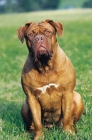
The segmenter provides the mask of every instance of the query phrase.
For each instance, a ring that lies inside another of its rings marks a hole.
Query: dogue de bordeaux
[[[21,113],[27,129],[31,131],[32,129],[35,133],[34,138],[34,140],[38,140],[41,137],[45,138],[42,129],[43,126],[47,128],[52,127],[54,123],[61,126],[66,132],[74,133],[76,130],[75,125],[76,123],[79,119],[84,109],[83,101],[82,100],[80,94],[74,91],[75,84],[76,82],[76,78],[73,66],[69,59],[61,48],[60,48],[56,38],[56,32],[58,36],[62,36],[63,31],[63,27],[61,23],[59,22],[55,22],[52,20],[47,19],[47,20],[38,23],[32,22],[30,22],[26,24],[18,29],[18,36],[22,43],[23,43],[25,39],[28,50],[29,53],[23,69],[21,79],[22,87],[26,95],[26,98],[24,103],[22,107]]]

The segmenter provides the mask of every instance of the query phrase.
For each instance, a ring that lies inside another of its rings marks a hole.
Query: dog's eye
[[[34,37],[34,33],[32,31],[29,35],[28,33],[28,36],[30,39]]]
[[[45,33],[46,36],[51,36],[52,34],[52,32],[48,30],[46,30]]]

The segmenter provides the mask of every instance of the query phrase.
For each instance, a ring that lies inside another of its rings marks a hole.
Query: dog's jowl
[[[26,95],[26,98],[21,110],[21,114],[26,125],[27,130],[31,132],[31,131],[35,131],[34,140],[36,140],[40,138],[40,137],[44,138],[44,135],[42,131],[42,127],[47,127],[45,128],[53,127],[53,122],[57,125],[63,126],[62,127],[62,129],[71,133],[75,133],[76,131],[75,125],[76,123],[79,119],[83,111],[84,107],[83,102],[79,93],[75,92],[74,89],[76,81],[76,78],[73,66],[69,59],[63,51],[59,46],[59,45],[56,38],[56,34],[57,32],[58,36],[62,36],[63,31],[63,27],[61,23],[52,21],[53,20],[46,20],[38,23],[32,22],[28,23],[18,29],[18,36],[19,38],[22,42],[23,43],[25,39],[28,50],[28,56],[23,69],[21,78],[22,84],[23,89]]]

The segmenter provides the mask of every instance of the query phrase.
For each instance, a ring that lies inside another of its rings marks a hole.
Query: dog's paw
[[[44,140],[44,133],[43,132],[39,132],[36,136],[35,134],[34,140]]]
[[[76,132],[74,128],[70,128],[68,129],[64,129],[64,132],[67,134],[75,135]]]

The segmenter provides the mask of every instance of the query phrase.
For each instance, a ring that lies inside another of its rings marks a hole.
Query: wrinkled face
[[[35,61],[36,61],[46,58],[44,59],[49,59],[51,58],[53,53],[53,49],[52,48],[54,42],[55,44],[56,40],[55,35],[55,31],[54,27],[50,25],[51,24],[44,22],[40,22],[42,23],[33,23],[30,25],[29,26],[27,29],[26,34],[26,42],[29,49],[29,50],[33,52],[34,57]]]
[[[52,56],[55,49],[57,40],[56,39],[56,31],[58,35],[61,36],[63,31],[63,28],[61,23],[52,21],[53,20],[45,20],[45,21],[38,23],[31,22],[26,24],[24,27],[20,27],[18,30],[18,35],[19,39],[23,42],[25,37],[26,41],[26,43],[30,53],[31,53],[34,58],[35,62],[40,61],[45,59],[45,61],[51,59]]]

